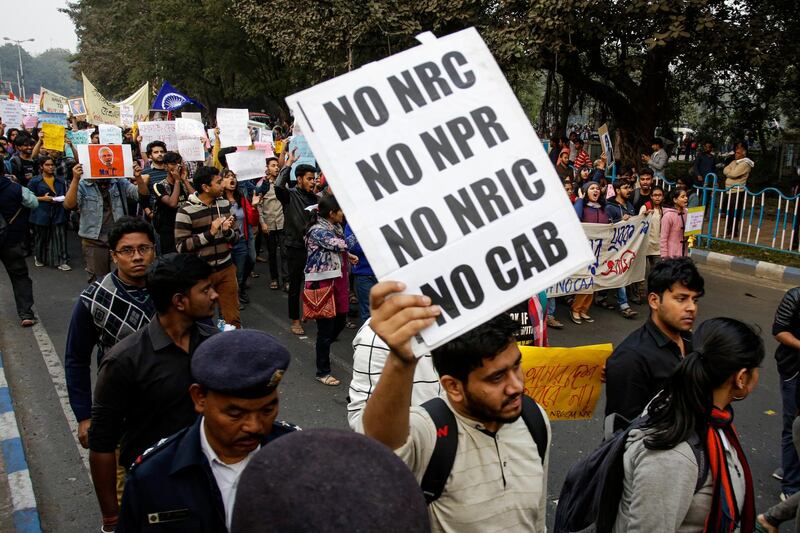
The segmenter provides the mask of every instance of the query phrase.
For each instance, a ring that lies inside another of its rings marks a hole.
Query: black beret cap
[[[231,533],[250,533],[263,531],[332,533],[345,531],[353,533],[398,531],[413,533],[430,531],[427,509],[420,487],[411,471],[390,449],[374,440],[350,431],[331,429],[314,429],[290,433],[273,441],[260,449],[250,461],[240,478],[233,511]]]
[[[199,345],[192,357],[191,370],[194,380],[208,390],[240,398],[252,399],[267,396],[277,387],[289,365],[290,355],[287,349],[273,336],[257,330],[240,329],[217,333]]]

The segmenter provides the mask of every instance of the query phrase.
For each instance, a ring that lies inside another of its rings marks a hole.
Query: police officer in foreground
[[[270,335],[254,330],[234,330],[215,335],[198,347],[192,359],[191,370],[194,381],[189,390],[196,411],[201,415],[193,425],[164,440],[137,459],[127,478],[116,532],[149,531],[225,532],[229,530],[239,477],[256,451],[273,439],[295,430],[295,426],[276,421],[279,402],[277,388],[289,363],[290,355],[286,348]]]

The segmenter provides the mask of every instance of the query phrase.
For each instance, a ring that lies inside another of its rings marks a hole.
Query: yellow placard
[[[521,346],[523,375],[525,382],[525,394],[533,398],[548,414],[549,420],[578,420],[591,418],[602,389],[601,375],[605,362],[614,349],[611,343],[570,348],[556,347],[545,348],[541,347]]]
[[[41,124],[41,129],[44,135],[44,138],[42,147],[47,150],[63,152],[64,150],[65,128],[59,125],[47,123]]]

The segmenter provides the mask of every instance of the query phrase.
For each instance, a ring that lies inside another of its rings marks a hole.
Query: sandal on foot
[[[318,382],[328,386],[336,386],[340,385],[340,381],[331,375],[328,375],[320,377],[319,376],[315,378]]]
[[[590,315],[583,313],[581,313],[580,316],[582,320],[588,323],[590,323],[594,322],[594,320]]]
[[[276,281],[272,281],[269,286],[270,289],[273,290],[277,290],[278,288],[278,282]]]
[[[570,313],[570,318],[572,322],[578,325],[582,324],[582,321],[580,315],[576,316],[576,314],[572,313]]]
[[[627,319],[631,319],[635,318],[638,314],[635,310],[634,312],[631,308],[627,308],[623,310],[622,309],[621,314],[622,316]]]
[[[305,335],[305,333],[304,328],[300,325],[292,325],[290,328],[291,333],[295,334],[296,335]]]

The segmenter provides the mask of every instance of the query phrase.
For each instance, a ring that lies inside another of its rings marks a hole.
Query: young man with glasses
[[[123,217],[114,225],[109,233],[109,244],[112,259],[118,268],[90,284],[81,294],[74,307],[69,328],[65,353],[66,382],[71,406],[79,425],[78,438],[84,448],[88,448],[88,432],[91,416],[92,395],[91,380],[91,356],[96,346],[98,366],[105,353],[125,337],[147,325],[156,312],[145,284],[147,268],[155,259],[154,234],[152,226],[140,218]]]

